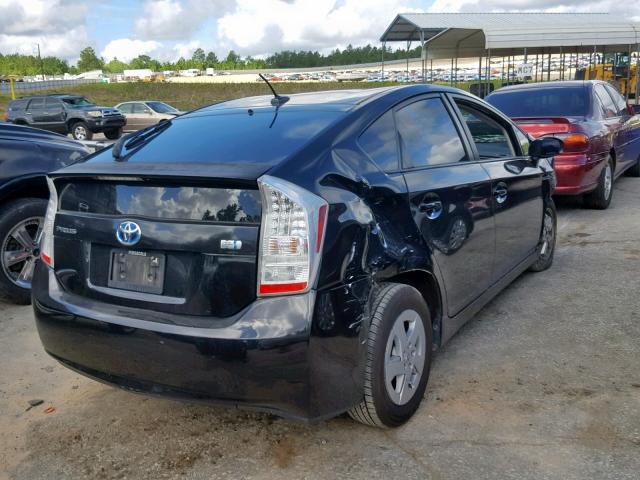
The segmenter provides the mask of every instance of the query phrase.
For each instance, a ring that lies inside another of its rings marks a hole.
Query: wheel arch
[[[22,198],[39,198],[47,200],[49,197],[49,192],[45,174],[34,175],[15,179],[0,188],[0,202],[4,204],[11,201]]]
[[[423,270],[411,270],[403,272],[385,280],[386,282],[390,282],[404,284],[414,287],[418,290],[426,302],[430,312],[433,332],[433,342],[436,347],[441,344],[442,321],[443,315],[443,296],[438,282],[435,276],[430,272]]]

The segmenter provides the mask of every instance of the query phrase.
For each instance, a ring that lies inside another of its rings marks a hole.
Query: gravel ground
[[[617,184],[611,209],[603,212],[580,209],[574,202],[562,202],[559,214],[559,242],[554,268],[541,274],[524,274],[469,323],[435,357],[429,390],[418,413],[408,425],[389,432],[361,426],[344,417],[313,425],[304,425],[267,415],[139,396],[95,383],[61,367],[41,350],[30,308],[0,304],[0,477],[29,480],[46,479],[256,478],[453,479],[638,479],[640,468],[640,322],[638,288],[640,257],[640,179],[623,178]],[[45,403],[26,411],[30,399],[43,399]]]

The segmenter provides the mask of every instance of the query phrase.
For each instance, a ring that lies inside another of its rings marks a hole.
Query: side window
[[[603,114],[605,118],[610,118],[618,116],[617,112],[617,108],[613,101],[611,97],[607,92],[602,84],[595,84],[594,89],[595,93],[600,102],[602,109]]]
[[[453,163],[467,160],[467,156],[458,132],[448,112],[440,98],[430,98],[412,103],[402,108],[396,112],[396,122],[399,135],[403,164],[407,168],[413,168]]]
[[[609,93],[616,107],[618,117],[619,116],[623,116],[628,114],[627,104],[621,94],[614,88],[608,85],[605,85],[605,88]]]
[[[25,109],[27,105],[28,101],[29,100],[23,99],[25,100],[18,100],[12,101],[9,105],[9,110],[12,111],[20,111]]]
[[[123,113],[125,113],[129,114],[133,112],[132,105],[131,103],[127,103],[122,105],[117,109],[119,110]]]
[[[29,110],[36,109],[40,109],[44,108],[44,98],[35,98],[30,101],[28,108]]]
[[[507,130],[497,121],[486,114],[480,112],[462,103],[456,102],[464,120],[471,134],[480,158],[483,159],[507,157],[511,157],[515,155],[515,151]]]
[[[379,118],[366,129],[359,138],[359,143],[361,147],[378,166],[384,171],[388,171],[397,170],[399,166],[397,151],[397,138],[394,120],[392,111],[390,110]]]
[[[141,103],[134,103],[133,106],[133,113],[137,113],[135,114],[142,113],[147,113],[149,110],[149,108],[145,105]]]
[[[45,107],[48,109],[57,109],[61,108],[61,103],[58,99],[52,98],[46,98],[45,103]]]

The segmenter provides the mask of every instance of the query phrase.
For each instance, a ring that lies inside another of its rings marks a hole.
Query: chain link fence
[[[28,94],[39,91],[46,90],[54,90],[58,88],[93,83],[99,83],[102,81],[98,79],[71,79],[67,80],[51,80],[27,82],[15,81],[14,84],[14,88],[17,96]],[[2,82],[0,85],[0,94],[10,94],[10,82]]]

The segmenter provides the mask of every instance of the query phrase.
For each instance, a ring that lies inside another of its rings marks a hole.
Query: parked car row
[[[407,421],[416,411],[426,390],[433,350],[445,344],[475,313],[524,271],[540,272],[552,266],[556,239],[555,194],[581,194],[592,208],[606,208],[611,200],[613,179],[625,171],[637,175],[640,161],[640,127],[637,114],[601,81],[519,86],[497,91],[485,101],[456,89],[433,84],[246,98],[217,104],[161,121],[79,161],[83,146],[59,136],[27,129],[35,148],[47,148],[46,141],[76,152],[60,171],[35,173],[41,189],[37,207],[0,224],[4,275],[16,286],[34,271],[32,299],[39,334],[47,352],[63,364],[90,377],[130,390],[237,405],[313,421],[346,412],[368,426],[395,427]],[[123,108],[135,111],[151,102],[131,102]]]
[[[164,119],[172,118],[183,113],[163,102],[155,101],[142,101],[124,102],[112,107],[99,106],[82,96],[63,94],[52,94],[25,97],[11,101],[5,116],[5,121],[19,125],[24,125],[64,134],[71,134],[74,139],[82,141],[92,139],[95,133],[103,133],[107,139],[115,140],[121,137],[123,130],[133,131],[148,127]]]

